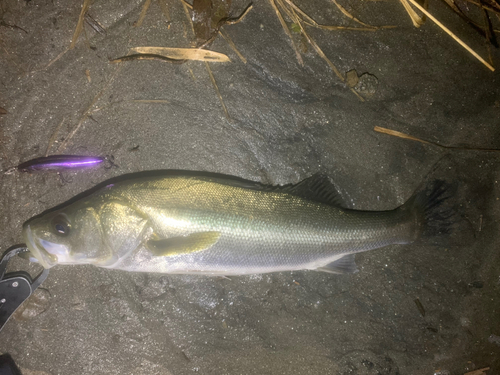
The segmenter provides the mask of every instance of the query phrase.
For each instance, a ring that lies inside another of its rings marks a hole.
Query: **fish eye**
[[[62,215],[57,215],[53,220],[52,229],[55,234],[59,236],[66,236],[69,234],[70,230],[70,226],[67,219]]]

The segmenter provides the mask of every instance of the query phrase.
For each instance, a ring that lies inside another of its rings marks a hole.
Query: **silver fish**
[[[92,193],[30,220],[23,225],[23,236],[31,253],[46,269],[58,264],[91,264],[106,268],[145,272],[218,275],[238,275],[307,269],[337,273],[352,273],[357,271],[353,254],[395,244],[408,244],[422,237],[438,235],[448,231],[450,224],[448,216],[442,214],[442,204],[445,199],[446,189],[444,183],[436,182],[413,196],[403,205],[391,211],[360,211],[347,209],[329,179],[322,175],[316,175],[296,185],[273,187],[226,176],[200,175],[184,172],[177,172],[160,176],[144,175],[134,176],[104,185]]]

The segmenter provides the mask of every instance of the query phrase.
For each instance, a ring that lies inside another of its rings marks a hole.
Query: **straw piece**
[[[182,4],[186,6],[188,8],[192,10],[193,8],[193,6],[191,4],[184,0],[180,0]]]
[[[84,23],[85,15],[87,12],[92,0],[84,0],[80,15],[78,21],[77,25],[75,29],[69,49],[73,49],[75,46],[78,38],[83,28]]]
[[[184,11],[192,30],[194,36],[196,37],[196,32],[195,34],[194,26],[189,13],[189,8],[192,9],[192,7],[190,4],[183,0],[180,0],[180,1],[183,6]]]
[[[409,4],[407,0],[400,0],[400,1],[409,15],[411,19],[414,26],[418,28],[423,24],[423,19],[419,16],[418,15]]]
[[[62,119],[62,120],[56,128],[51,137],[49,140],[45,155],[46,156],[48,156],[49,152],[56,139],[57,135],[59,132],[62,126],[65,121],[65,118]]]
[[[171,59],[180,60],[194,60],[199,61],[222,62],[231,62],[230,58],[224,54],[208,50],[204,50],[196,48],[180,48],[158,47],[134,47],[129,50],[129,52],[137,53],[142,54],[151,54],[163,56]]]
[[[191,76],[194,82],[198,81],[197,80],[194,74],[192,69],[186,64],[186,65]]]
[[[469,372],[465,373],[464,375],[485,375],[485,372],[491,369],[489,368],[491,367],[487,367],[483,368]]]
[[[69,51],[69,48],[63,51],[57,56],[46,65],[42,70],[44,70],[48,68],[54,63],[60,59],[65,53]]]
[[[443,145],[433,142],[423,140],[404,133],[389,129],[381,127],[375,126],[374,131],[404,139],[415,141],[425,144],[432,145],[440,148],[449,150],[466,151],[492,152],[500,152],[500,149],[491,149],[479,148],[465,147],[449,146]]]
[[[358,100],[359,98],[361,102],[365,102],[365,100],[354,88],[350,88],[350,89],[358,98]]]
[[[300,20],[293,9],[292,8],[292,13],[294,17],[293,21],[297,24],[298,24],[301,29],[302,33],[307,40],[316,51],[321,58],[325,60],[330,67],[334,72],[340,79],[344,83],[345,79],[338,69],[336,67],[328,58],[321,49],[312,38],[311,39],[307,33],[306,33],[305,29]],[[277,0],[280,1],[282,0]]]
[[[167,21],[169,25],[168,26],[170,29],[170,25],[171,19],[170,14],[168,9],[166,0],[158,0],[158,2],[162,11],[163,14]]]
[[[221,20],[222,23],[223,21],[223,25],[227,24],[232,25],[236,24],[240,22],[244,19],[251,9],[253,9],[253,5],[251,2],[244,10],[242,14],[239,16],[235,18],[228,18],[225,20]]]
[[[232,39],[221,30],[219,30],[219,33],[226,41],[233,50],[243,63],[247,64],[247,59],[241,54],[232,40]]]
[[[226,106],[220,93],[219,89],[217,85],[214,77],[209,65],[208,62],[205,62],[205,64],[206,68],[211,80],[218,97],[223,108],[225,114],[228,120],[231,120]]]
[[[309,22],[315,25],[317,25],[316,21],[313,19],[303,11],[290,0],[285,0],[286,3],[299,14],[304,18],[304,20]]]
[[[340,4],[335,0],[331,0],[338,8],[344,15],[356,22],[366,27],[372,28],[376,28],[374,26],[367,24],[361,21],[355,17],[350,13]]]
[[[268,0],[275,11],[275,12],[285,32],[289,38],[291,42],[293,48],[296,54],[296,59],[297,57],[298,62],[301,66],[305,66],[301,55],[294,41],[290,31],[285,21],[274,0]],[[282,8],[284,8],[284,4],[281,4]]]
[[[374,131],[385,134],[390,135],[401,138],[415,141],[420,142],[426,144],[430,144],[442,147],[441,145],[426,141],[420,139],[397,131],[381,127],[375,126]]]
[[[464,42],[453,33],[440,22],[437,19],[414,0],[408,0],[413,5],[423,13],[430,19],[434,22],[444,31],[459,43],[463,47],[481,62],[489,69],[492,71],[495,71],[495,68],[488,63],[480,56],[474,51]]]
[[[364,31],[369,31],[373,32],[377,31],[378,27],[349,27],[345,26],[325,25],[317,24],[315,25],[309,24],[310,26],[325,30],[334,31],[343,30]],[[397,26],[382,26],[378,28],[394,28]]]
[[[146,0],[144,4],[140,15],[138,21],[132,26],[136,27],[140,27],[142,24],[146,15],[147,11],[151,4],[151,0]]]
[[[111,77],[98,94],[94,98],[91,103],[85,111],[80,120],[74,129],[68,134],[59,147],[57,151],[60,153],[65,150],[69,142],[72,138],[77,132],[79,130],[83,123],[91,114],[92,107],[94,106],[97,101],[104,93],[109,87],[123,67],[121,64],[115,71]]]
[[[135,99],[131,101],[133,102],[140,103],[158,103],[169,104],[170,102],[169,100],[159,99]]]

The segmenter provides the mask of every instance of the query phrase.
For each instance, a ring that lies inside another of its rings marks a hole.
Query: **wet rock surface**
[[[44,154],[56,129],[60,127],[50,152],[57,153],[67,136],[79,127],[64,150],[65,154],[114,155],[118,168],[63,173],[64,179],[52,173],[1,175],[1,233],[4,249],[20,241],[22,222],[113,176],[144,170],[177,169],[218,172],[272,184],[295,183],[317,172],[327,173],[354,209],[385,210],[400,206],[423,182],[437,177],[456,184],[457,230],[444,242],[393,246],[356,256],[360,273],[342,276],[307,271],[225,278],[177,275],[134,274],[85,266],[53,268],[43,287],[50,292],[50,303],[29,301],[0,333],[0,352],[10,354],[27,374],[432,374],[439,369],[455,375],[489,366],[493,374],[500,372],[497,338],[500,334],[498,223],[499,214],[498,153],[450,151],[373,132],[376,125],[447,145],[500,149],[498,122],[500,117],[498,73],[490,73],[431,23],[415,30],[399,2],[372,4],[359,8],[359,18],[374,24],[399,27],[375,32],[311,31],[313,37],[341,72],[356,70],[365,90],[362,103],[308,45],[301,68],[269,2],[259,2],[241,23],[224,28],[248,62],[244,65],[221,37],[210,48],[228,55],[232,63],[210,65],[231,119],[227,119],[203,63],[170,64],[160,61],[137,61],[114,65],[107,60],[125,55],[130,47],[147,46],[187,47],[193,38],[181,2],[169,2],[170,29],[157,3],[153,2],[141,27],[134,27],[143,5],[138,1],[96,1],[88,12],[107,30],[104,36],[87,28],[88,43],[83,35],[74,49],[67,51],[81,8],[81,1],[6,1],[2,6],[4,21],[27,30],[3,28],[0,55],[0,106],[8,112],[0,117],[1,170]],[[484,46],[483,39],[470,32],[442,3],[431,3],[434,14],[473,46]],[[303,8],[323,24],[336,24],[343,17],[324,5],[306,1]],[[415,304],[416,298],[424,306],[425,317]]]

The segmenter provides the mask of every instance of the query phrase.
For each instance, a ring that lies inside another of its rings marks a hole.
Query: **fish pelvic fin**
[[[413,195],[399,210],[406,211],[412,215],[416,223],[414,235],[414,240],[434,238],[449,234],[452,230],[455,220],[455,212],[449,204],[449,200],[454,194],[456,187],[449,184],[441,180],[435,180]]]
[[[181,236],[163,239],[151,239],[146,242],[146,247],[156,256],[171,256],[187,254],[206,250],[216,244],[222,233],[215,231],[211,232],[203,232],[193,233],[186,236]]]

